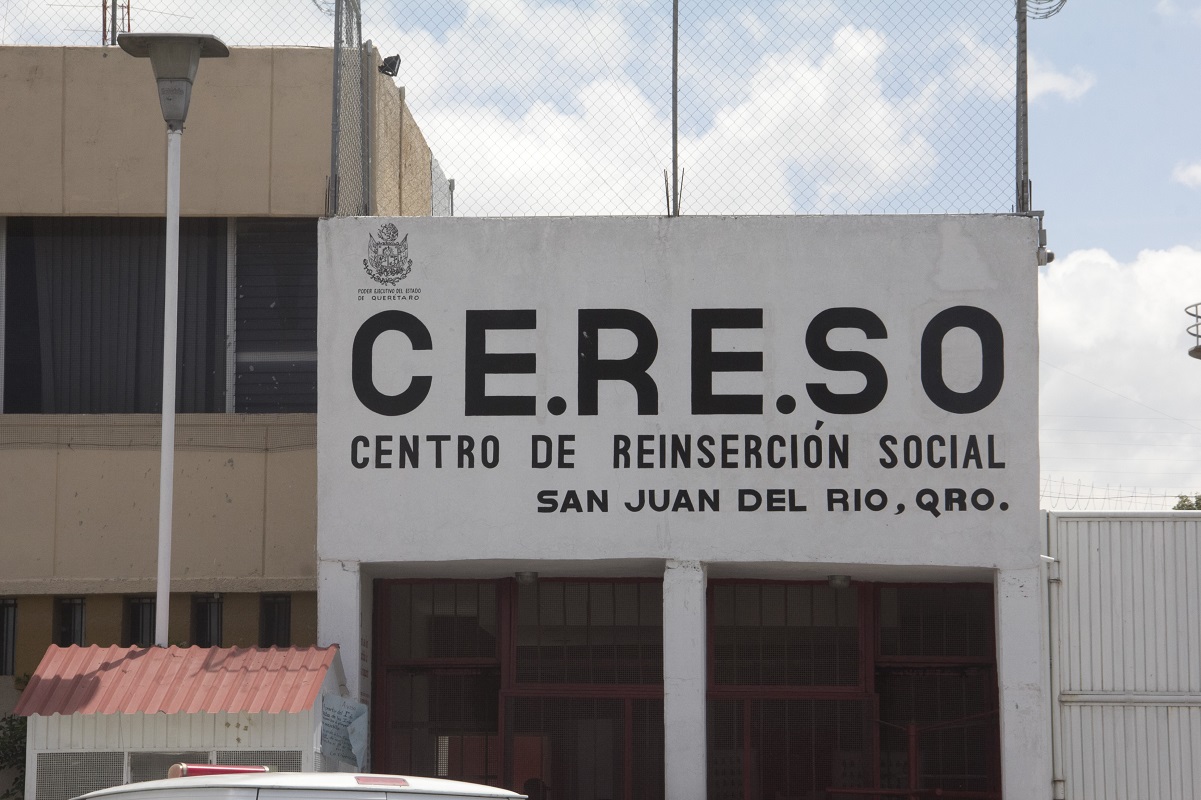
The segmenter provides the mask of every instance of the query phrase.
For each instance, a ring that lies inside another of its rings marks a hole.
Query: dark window
[[[85,599],[81,597],[60,597],[55,600],[54,612],[55,644],[64,647],[72,645],[83,645],[85,638]]]
[[[14,675],[14,670],[17,603],[14,598],[0,598],[0,675]]]
[[[662,583],[658,580],[609,581],[545,579],[519,585],[514,581],[377,581],[375,612],[375,690],[383,705],[373,735],[373,766],[383,771],[453,778],[512,788],[538,800],[658,800],[664,796],[664,747],[662,681]]]
[[[999,739],[993,642],[992,586],[975,584],[874,585],[863,583],[839,590],[828,584],[717,580],[710,583],[709,633],[711,644],[708,713],[708,795],[711,800],[768,800],[772,798],[872,796],[872,788],[903,794],[912,787],[923,796],[942,790],[978,797],[1000,796]]]
[[[518,586],[517,656],[516,680],[521,683],[617,684],[657,684],[662,682],[662,590],[660,582],[585,582],[544,580]]]
[[[124,610],[124,646],[149,647],[155,644],[156,622],[155,612],[156,602],[154,597],[143,596],[125,597]]]
[[[286,594],[263,594],[260,599],[260,622],[259,647],[288,647],[291,643],[291,631],[290,612],[291,596]]]
[[[968,585],[882,587],[879,591],[879,653],[882,658],[907,660],[918,659],[991,659],[993,651],[993,591],[990,585]]]
[[[219,595],[213,595],[193,595],[192,600],[192,644],[201,647],[222,647],[222,601]]]
[[[160,411],[163,331],[165,224],[161,218],[8,218],[5,309],[4,410],[9,413],[136,413]],[[178,328],[177,409],[184,412],[224,411],[225,374],[226,230],[224,220],[183,219],[180,226],[180,294]]]
[[[445,777],[495,785],[501,780],[498,716],[500,677],[498,668],[455,669],[430,667],[388,669],[384,701],[390,732],[385,741],[383,756],[390,771],[435,777]]]
[[[870,700],[753,698],[710,700],[708,707],[708,797],[712,800],[742,800],[748,798],[835,798],[845,796],[827,789],[859,789],[871,786],[873,778],[872,705]]]
[[[317,289],[317,226],[313,219],[241,219],[237,221],[236,378],[236,412],[312,412],[316,411]]]
[[[918,785],[923,789],[985,793],[997,785],[999,777],[999,733],[996,700],[996,674],[992,667],[880,668],[877,678],[880,706],[881,786],[900,790],[909,784],[908,755],[912,734],[920,756],[916,765]]]
[[[859,684],[859,640],[858,591],[852,588],[836,589],[824,584],[753,584],[718,584],[712,590],[713,638],[713,677],[715,683],[725,685],[855,686]]]
[[[383,637],[388,659],[396,663],[424,659],[498,659],[498,606],[497,585],[490,582],[422,582],[418,583],[387,583],[385,587],[387,629]]]

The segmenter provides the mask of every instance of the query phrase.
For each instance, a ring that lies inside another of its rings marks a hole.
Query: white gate
[[[1050,514],[1048,518],[1050,597],[1051,675],[1055,797],[1070,800],[1190,800],[1201,797],[1201,512],[1179,512],[1155,514]]]

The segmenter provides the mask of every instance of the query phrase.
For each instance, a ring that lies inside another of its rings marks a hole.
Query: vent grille
[[[38,753],[36,761],[36,800],[69,800],[82,794],[122,784],[124,780],[125,753],[115,752],[59,753]]]
[[[129,752],[130,782],[136,782],[166,778],[170,766],[176,763],[209,763],[210,755],[208,751],[190,751],[170,752],[157,751],[153,752]]]
[[[284,772],[298,772],[303,770],[301,751],[292,750],[225,750],[216,752],[216,764],[223,765],[262,765],[270,767],[275,771]]]

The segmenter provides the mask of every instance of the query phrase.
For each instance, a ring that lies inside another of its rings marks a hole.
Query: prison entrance
[[[810,800],[906,797],[1000,798],[1000,768],[991,584],[856,584],[838,589],[825,582],[711,581],[708,592],[708,792],[710,800]],[[379,580],[375,587],[372,762],[374,771],[452,778],[511,788],[538,800],[656,800],[664,796],[662,581],[658,577],[619,580],[549,579],[479,581]]]

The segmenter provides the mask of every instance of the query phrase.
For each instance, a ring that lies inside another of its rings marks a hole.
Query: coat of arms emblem
[[[393,285],[404,279],[411,272],[412,260],[408,257],[407,234],[397,242],[398,230],[395,224],[385,223],[378,231],[379,240],[369,234],[369,257],[363,261],[366,272],[373,280],[386,285]]]

